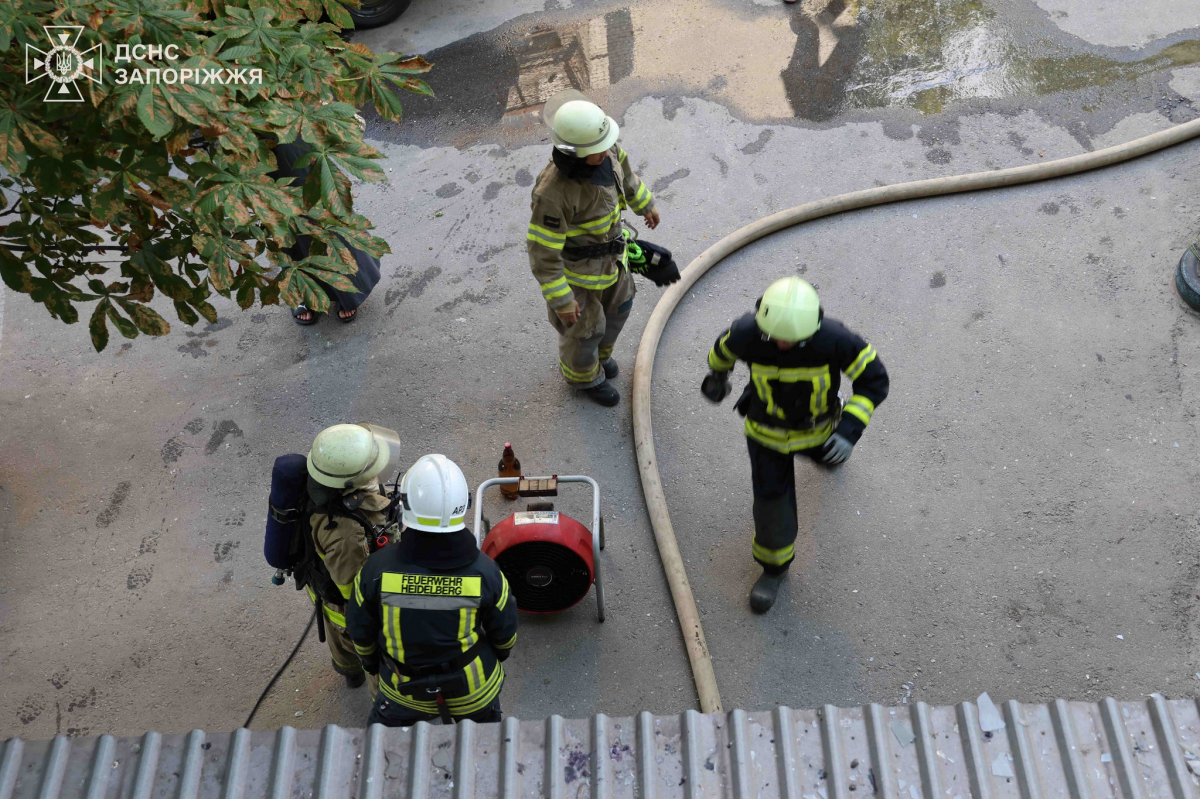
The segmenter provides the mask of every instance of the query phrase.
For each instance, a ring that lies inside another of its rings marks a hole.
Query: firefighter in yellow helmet
[[[605,407],[615,406],[621,397],[610,381],[617,376],[618,366],[612,358],[613,348],[632,307],[635,289],[629,270],[620,212],[626,208],[643,217],[648,228],[655,229],[660,220],[650,190],[631,168],[626,151],[617,144],[619,125],[579,91],[570,90],[553,97],[545,106],[544,117],[552,132],[553,149],[550,162],[538,176],[532,192],[532,213],[527,232],[527,248],[531,267],[548,307],[549,320],[559,334],[559,369],[568,383]]]
[[[797,276],[773,282],[759,301],[755,313],[742,316],[719,336],[707,358],[711,371],[702,384],[702,394],[717,404],[730,392],[729,375],[738,360],[748,363],[751,378],[735,407],[743,417],[751,462],[754,525],[753,557],[764,569],[750,593],[751,608],[760,614],[770,609],[792,559],[798,527],[793,457],[802,455],[825,467],[833,467],[846,461],[889,389],[889,377],[874,347],[836,320],[825,318],[815,288]],[[843,405],[838,392],[842,372],[853,382],[853,394]]]
[[[398,435],[392,430],[369,424],[338,424],[322,430],[316,437],[307,458],[310,532],[319,561],[306,589],[311,599],[322,607],[325,634],[334,669],[345,678],[348,687],[357,688],[368,678],[346,630],[346,605],[357,574],[367,559],[386,522],[386,512],[390,503],[379,483],[397,471],[400,451]],[[368,687],[372,696],[376,695],[377,681],[371,676]]]

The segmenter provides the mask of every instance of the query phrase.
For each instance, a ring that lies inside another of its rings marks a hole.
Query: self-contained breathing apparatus
[[[374,425],[335,425],[321,432],[309,456],[290,454],[277,457],[273,467],[264,545],[264,557],[276,570],[271,583],[282,586],[289,575],[294,579],[297,590],[311,589],[316,605],[319,640],[326,641],[323,604],[342,605],[345,600],[317,552],[309,520],[314,513],[322,513],[329,517],[328,525],[336,526],[338,517],[349,518],[361,526],[368,552],[373,553],[397,536],[400,511],[399,437],[394,431]],[[395,472],[395,480],[383,494],[389,501],[383,512],[386,520],[380,525],[373,524],[362,509],[370,480]]]

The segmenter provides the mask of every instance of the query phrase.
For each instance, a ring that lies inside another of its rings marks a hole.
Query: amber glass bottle
[[[521,463],[515,456],[511,443],[505,442],[502,457],[498,465],[498,472],[500,477],[521,477]],[[518,498],[518,485],[501,485],[502,493],[506,499],[514,500]]]

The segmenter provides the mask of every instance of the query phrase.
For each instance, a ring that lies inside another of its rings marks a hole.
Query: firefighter
[[[505,677],[502,663],[511,652],[517,638],[517,607],[507,582],[495,562],[478,550],[475,537],[463,522],[470,503],[467,482],[459,467],[441,454],[423,456],[403,476],[400,491],[404,529],[398,543],[380,549],[370,557],[355,580],[347,617],[348,630],[366,671],[379,675],[379,690],[367,722],[407,727],[421,720],[496,722],[501,718],[499,695]]]
[[[348,688],[358,688],[366,681],[372,697],[376,694],[376,679],[365,672],[346,629],[345,608],[357,573],[367,560],[374,537],[385,525],[389,501],[378,483],[381,474],[393,472],[399,458],[399,440],[395,432],[374,425],[338,424],[321,431],[317,436],[307,457],[307,486],[310,502],[309,526],[316,553],[336,592],[326,590],[318,592],[312,582],[305,586],[310,598],[321,605],[324,615],[323,623],[334,669],[345,678]]]
[[[711,371],[702,384],[702,394],[716,404],[730,393],[729,376],[738,359],[749,364],[751,378],[736,406],[743,417],[751,464],[754,526],[753,557],[764,569],[750,593],[751,609],[760,614],[770,609],[793,557],[798,525],[793,456],[802,455],[827,468],[844,463],[889,389],[889,377],[874,347],[836,320],[824,318],[815,288],[797,276],[773,282],[758,302],[755,313],[742,316],[719,336],[707,358]],[[842,372],[852,380],[854,394],[843,404],[838,393]]]
[[[532,270],[548,307],[549,320],[559,334],[559,367],[567,383],[604,407],[615,407],[621,397],[611,381],[618,375],[618,365],[612,357],[613,348],[632,307],[635,289],[629,270],[620,212],[626,208],[643,217],[648,228],[655,229],[660,221],[651,192],[632,169],[627,152],[617,144],[618,124],[577,90],[567,90],[548,101],[543,115],[552,132],[553,148],[550,161],[537,178],[532,193],[532,214],[527,233],[527,249]]]

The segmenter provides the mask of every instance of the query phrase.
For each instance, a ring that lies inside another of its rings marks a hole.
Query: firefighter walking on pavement
[[[496,562],[479,551],[475,538],[463,523],[470,503],[467,481],[458,466],[441,454],[424,455],[405,474],[399,487],[404,528],[399,541],[372,554],[356,578],[348,608],[347,626],[359,658],[368,672],[379,675],[379,692],[366,723],[406,727],[423,720],[498,722],[501,717],[499,695],[505,678],[502,663],[509,656],[517,638],[517,605]]]
[[[390,502],[378,484],[381,475],[394,473],[399,461],[399,440],[395,432],[375,425],[339,424],[325,429],[318,434],[307,457],[309,507],[311,511],[308,520],[316,555],[306,588],[310,598],[322,608],[324,629],[334,669],[344,677],[349,688],[357,688],[369,679],[368,687],[373,697],[376,693],[376,680],[365,673],[346,628],[345,609],[357,574],[368,558],[376,535],[385,525]]]
[[[754,527],[753,556],[763,569],[750,594],[751,609],[760,614],[771,608],[793,557],[798,526],[793,459],[800,454],[830,469],[846,461],[889,389],[889,377],[874,347],[836,320],[825,318],[815,289],[800,277],[789,277],[774,282],[759,300],[754,313],[743,315],[718,337],[708,356],[709,374],[702,383],[702,394],[717,404],[730,393],[729,376],[738,360],[748,363],[751,378],[736,406],[744,421],[751,465]],[[842,372],[853,382],[853,395],[843,404],[838,394]]]
[[[620,397],[612,382],[619,370],[611,354],[631,309],[636,288],[629,270],[626,240],[620,214],[626,208],[643,217],[648,228],[655,229],[660,221],[651,192],[632,169],[627,152],[617,144],[618,124],[578,91],[568,90],[547,101],[543,117],[551,129],[554,146],[550,162],[539,175],[532,190],[532,214],[527,233],[527,247],[531,268],[547,304],[549,320],[559,334],[559,368],[567,383],[606,408],[617,405]]]

